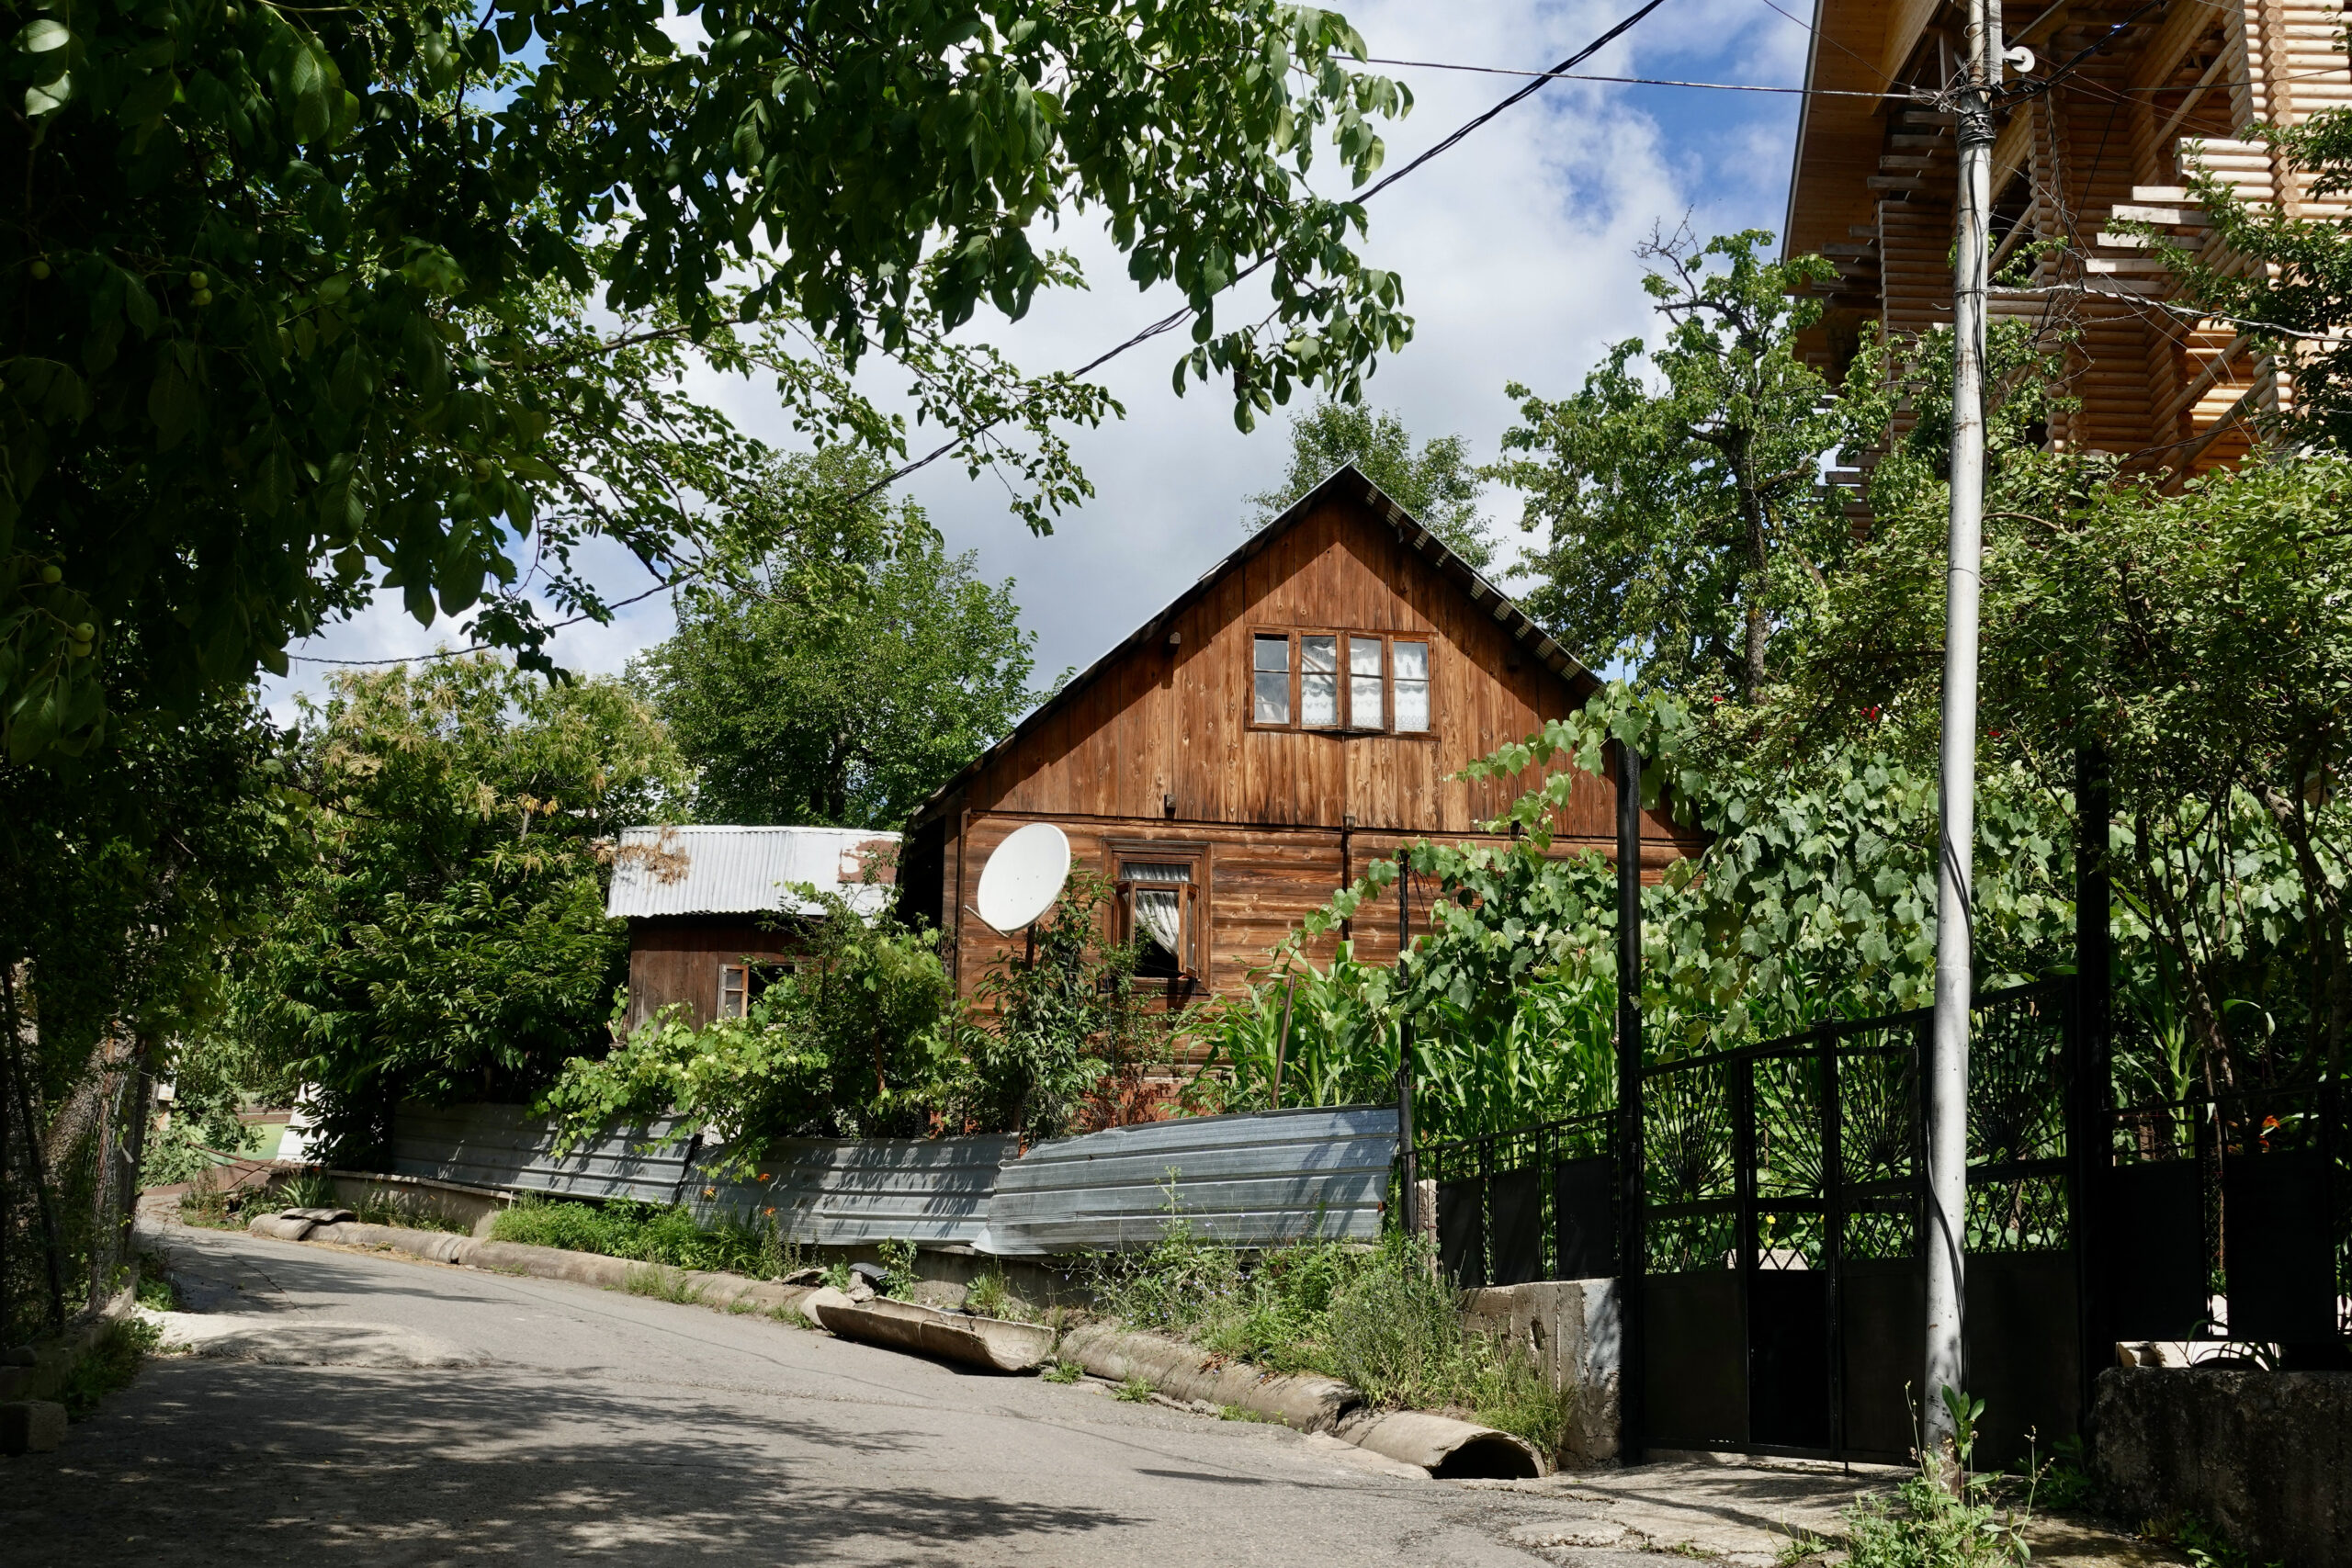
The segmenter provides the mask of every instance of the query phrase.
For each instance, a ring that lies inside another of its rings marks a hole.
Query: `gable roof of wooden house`
[[[1458,836],[1476,833],[1534,781],[1534,773],[1475,784],[1455,777],[1464,766],[1583,705],[1600,682],[1517,604],[1352,465],[1343,465],[1250,536],[935,792],[913,816],[914,830],[956,810]],[[1409,733],[1393,725],[1263,726],[1250,706],[1250,661],[1259,640],[1288,632],[1302,649],[1307,630],[1337,635],[1343,664],[1354,642],[1427,651],[1428,728]],[[1561,816],[1562,837],[1600,846],[1613,843],[1613,809],[1604,780],[1594,780]],[[1696,835],[1655,813],[1648,836],[1679,844]]]
[[[1351,464],[1343,464],[1227,555],[1125,638],[1103,653],[929,797],[912,816],[918,825],[941,814],[977,782],[1082,707],[1124,669],[1142,659],[1187,651],[1182,640],[1188,621],[1271,552],[1278,552],[1308,522],[1339,510],[1356,513],[1392,540],[1397,566],[1409,559],[1430,579],[1446,585],[1471,617],[1489,624],[1504,646],[1520,651],[1529,664],[1551,672],[1577,706],[1600,685],[1596,677],[1517,604]],[[1335,605],[1328,623],[1341,633],[1364,624],[1364,619],[1347,619]],[[1525,729],[1504,738],[1521,739]]]

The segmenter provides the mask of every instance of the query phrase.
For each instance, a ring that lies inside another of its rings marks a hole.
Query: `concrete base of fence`
[[[487,1237],[497,1214],[512,1205],[515,1196],[514,1192],[415,1177],[330,1168],[323,1172],[334,1197],[340,1202],[356,1208],[387,1206],[404,1216],[438,1224],[461,1224],[478,1237]]]
[[[2095,1472],[2119,1514],[2133,1520],[2185,1511],[2205,1517],[2256,1562],[2283,1562],[2289,1568],[2317,1568],[2352,1562],[2352,1372],[2265,1372],[2199,1368],[2117,1368],[2098,1374],[2092,1425]]]
[[[1546,1281],[1479,1289],[1465,1292],[1464,1312],[1468,1325],[1531,1349],[1556,1388],[1575,1393],[1576,1400],[1562,1459],[1572,1466],[1594,1466],[1614,1461],[1618,1451],[1622,1324],[1618,1286],[1612,1278]]]

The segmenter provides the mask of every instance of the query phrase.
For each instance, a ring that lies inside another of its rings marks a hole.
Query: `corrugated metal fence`
[[[1178,1214],[1204,1239],[1238,1247],[1267,1247],[1310,1237],[1369,1240],[1377,1236],[1398,1129],[1393,1107],[1311,1108],[1250,1115],[1170,1120],[1042,1143],[1022,1155],[1012,1135],[924,1140],[787,1140],[774,1145],[749,1180],[722,1180],[689,1144],[648,1151],[677,1125],[668,1121],[614,1134],[559,1163],[551,1158],[552,1127],[514,1106],[403,1107],[394,1131],[395,1172],[514,1191],[691,1202],[701,1214],[777,1221],[787,1238],[813,1245],[852,1245],[894,1239],[967,1245],[997,1255],[1039,1255],[1149,1246]]]
[[[1146,1247],[1159,1238],[1171,1215],[1182,1216],[1204,1240],[1236,1246],[1267,1246],[1311,1237],[1365,1240],[1377,1237],[1388,1175],[1397,1143],[1397,1116],[1394,1108],[1313,1108],[1248,1115],[1173,1119],[1040,1144],[1002,1169],[990,1208],[986,1250],[1003,1255],[1048,1254]]]
[[[1008,1135],[925,1140],[786,1140],[775,1145],[750,1179],[719,1185],[710,1199],[696,1190],[695,1207],[704,1215],[723,1212],[764,1222],[771,1209],[786,1237],[810,1245],[852,1245],[886,1239],[904,1239],[921,1243],[977,1245],[984,1238],[1001,1168],[1018,1156],[1018,1137]]]
[[[553,1157],[553,1123],[514,1105],[481,1104],[446,1107],[403,1104],[395,1115],[390,1166],[393,1173],[481,1187],[579,1197],[626,1198],[667,1204],[681,1201],[693,1149],[684,1142],[664,1145],[678,1124],[673,1118],[615,1132],[560,1161]]]

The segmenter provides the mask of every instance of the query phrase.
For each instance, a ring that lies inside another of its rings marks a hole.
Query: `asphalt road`
[[[1334,1440],[1114,1400],[1100,1388],[981,1375],[749,1317],[575,1286],[232,1235],[173,1228],[164,1243],[207,1317],[208,1354],[158,1358],[54,1452],[0,1462],[0,1559],[13,1565],[526,1562],[575,1559],[628,1563],[1283,1564],[1640,1564],[1661,1568],[1667,1558],[1573,1545],[1606,1503],[1547,1483],[1532,1491],[1406,1478]]]

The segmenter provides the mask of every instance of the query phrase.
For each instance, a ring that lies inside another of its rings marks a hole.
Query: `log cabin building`
[[[2198,473],[2245,454],[2262,415],[2292,406],[2291,368],[2256,346],[2237,326],[2168,309],[2174,284],[2146,238],[2117,225],[2146,222],[2222,267],[2242,266],[2213,242],[2191,186],[2203,171],[2250,204],[2276,203],[2292,216],[2341,216],[2341,199],[2318,200],[2255,127],[2301,123],[2319,109],[2352,101],[2340,0],[2063,0],[2009,11],[2007,42],[2034,51],[2034,69],[2007,80],[2015,95],[1998,129],[1993,161],[1995,274],[2030,260],[2022,286],[1994,288],[1990,314],[2071,323],[2079,332],[2063,389],[2082,406],[2052,417],[2048,440],[2058,448],[2111,453],[2133,467]],[[1840,272],[1807,348],[1814,362],[1837,379],[1869,326],[1900,335],[1950,323],[1957,156],[1953,117],[1921,100],[1955,76],[1965,34],[1963,8],[1946,0],[1816,0],[1806,85],[1826,93],[1804,99],[1783,243],[1787,254],[1824,254]]]
[[[1241,546],[932,795],[912,818],[900,863],[901,907],[950,931],[957,980],[967,994],[1010,942],[973,911],[978,877],[992,850],[1023,823],[1051,821],[1069,837],[1075,866],[1093,869],[1115,890],[1114,939],[1147,938],[1145,974],[1166,977],[1175,1000],[1242,990],[1275,943],[1374,861],[1421,837],[1472,843],[1536,776],[1475,784],[1453,777],[1463,766],[1582,705],[1600,683],[1527,615],[1352,467],[1341,468]],[[1615,852],[1615,795],[1608,778],[1581,781],[1560,821],[1556,852]],[[1699,836],[1660,809],[1645,818],[1645,874],[1696,848]],[[1393,962],[1397,943],[1393,912],[1355,922],[1354,951],[1368,962]],[[1421,888],[1413,928],[1425,930],[1431,890]]]
[[[888,905],[899,838],[894,833],[819,827],[646,826],[625,829],[616,849],[606,914],[628,922],[629,959],[628,1027],[632,1030],[666,1006],[680,1005],[683,1021],[698,1029],[718,1017],[741,1016],[771,979],[789,969],[802,950],[808,922],[826,918],[827,907],[794,890],[804,886],[839,896],[856,912],[870,915]]]

